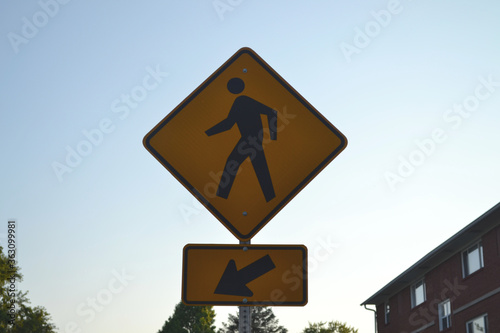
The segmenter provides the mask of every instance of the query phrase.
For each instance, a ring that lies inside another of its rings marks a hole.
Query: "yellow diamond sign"
[[[147,134],[144,139],[145,148],[166,168],[219,220],[239,239],[243,241],[250,239],[329,163],[347,146],[347,139],[261,58],[250,48],[242,48],[227,61]]]

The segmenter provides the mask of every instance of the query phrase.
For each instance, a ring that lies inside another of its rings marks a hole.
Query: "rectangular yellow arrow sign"
[[[189,244],[184,247],[183,259],[182,300],[186,305],[226,305],[249,306],[304,306],[307,302],[307,248],[302,245],[225,245],[203,244]]]

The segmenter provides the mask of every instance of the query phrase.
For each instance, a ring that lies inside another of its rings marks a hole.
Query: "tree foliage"
[[[27,296],[28,292],[24,292],[16,290],[17,284],[22,281],[22,275],[19,266],[12,259],[5,255],[1,246],[0,247],[0,332],[19,333],[54,333],[56,328],[51,322],[49,313],[42,306],[33,307],[29,306],[30,302]]]
[[[274,314],[270,307],[252,307],[251,318],[251,333],[286,333],[289,331],[282,326],[279,325],[279,321]],[[228,319],[228,323],[223,323],[223,328],[218,329],[218,333],[235,333],[239,332],[239,312],[235,315],[229,314]]]
[[[169,317],[161,329],[158,333],[215,333],[215,328],[214,324],[215,320],[215,312],[212,306],[188,306],[180,302],[176,306],[173,315]]]
[[[348,324],[337,321],[331,321],[329,322],[309,323],[309,327],[305,328],[302,333],[358,333],[358,329],[352,327],[346,326]]]

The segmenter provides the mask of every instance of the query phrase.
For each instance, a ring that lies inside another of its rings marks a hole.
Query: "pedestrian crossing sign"
[[[153,156],[220,221],[241,241],[248,241],[327,165],[347,146],[347,139],[258,55],[251,48],[243,48],[238,51],[196,89],[145,136],[144,145]]]

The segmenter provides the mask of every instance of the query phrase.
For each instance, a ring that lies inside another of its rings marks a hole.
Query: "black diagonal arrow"
[[[247,266],[237,271],[235,260],[230,260],[222,276],[214,293],[219,294],[239,296],[253,296],[253,292],[245,285],[270,271],[276,267],[268,254]]]

